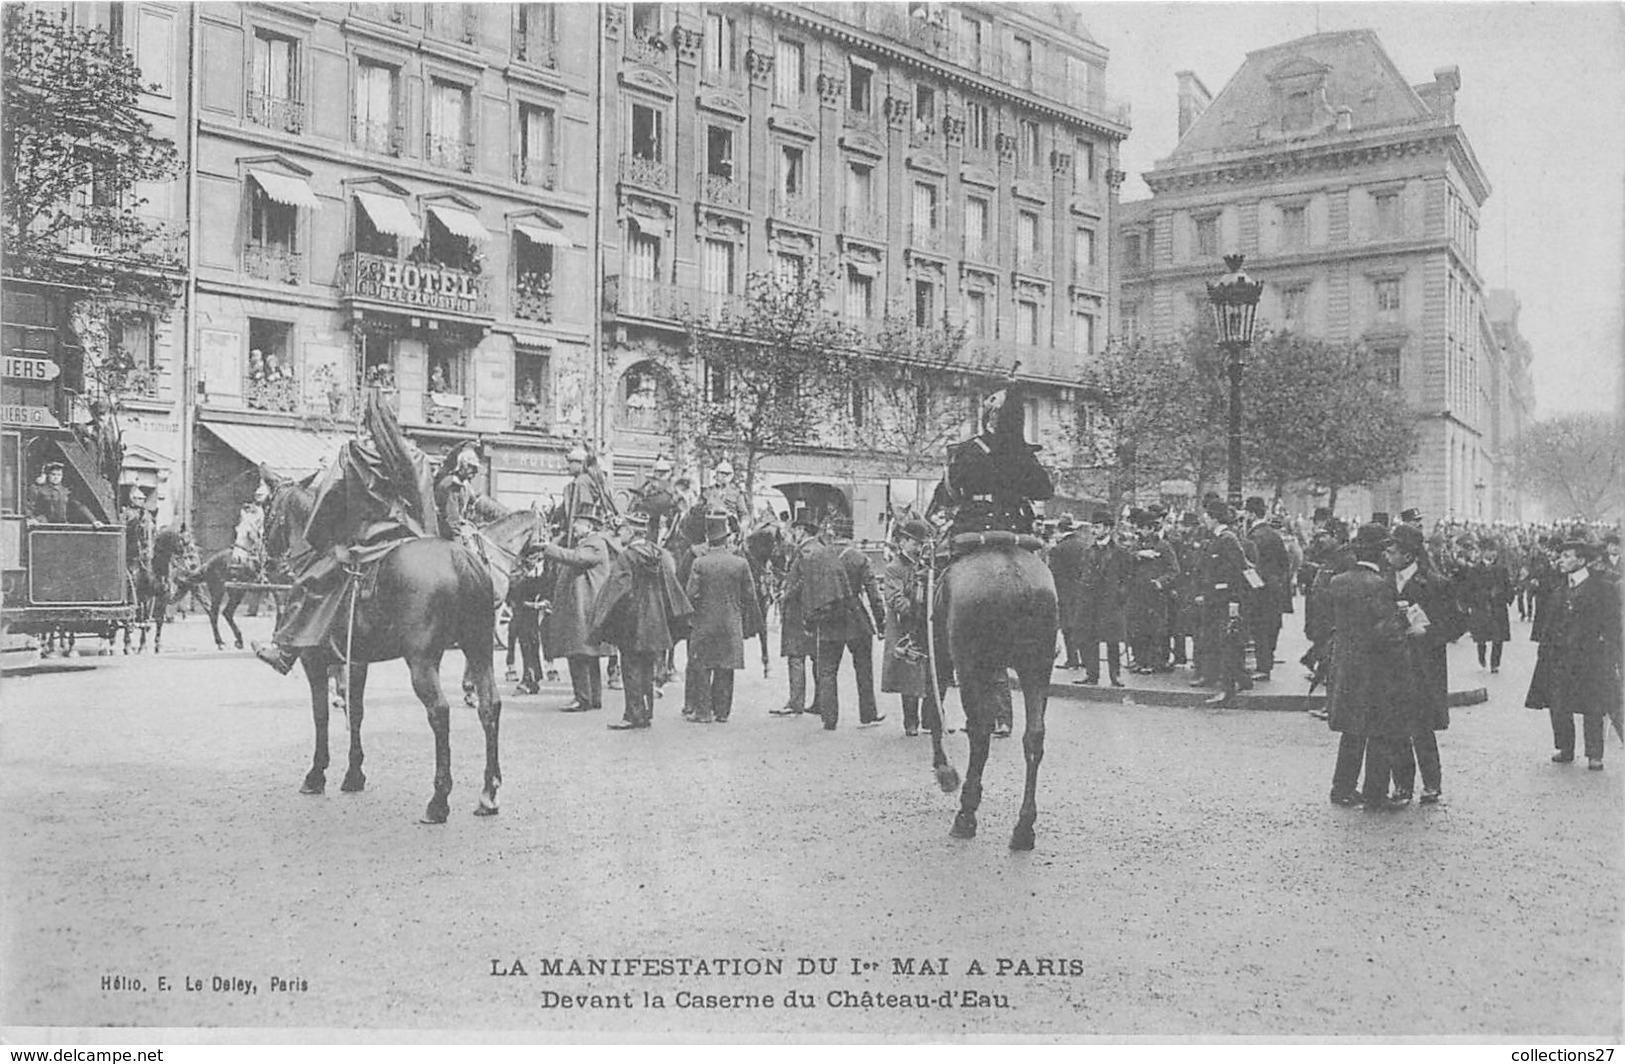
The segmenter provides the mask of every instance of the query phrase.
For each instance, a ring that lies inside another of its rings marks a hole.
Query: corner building
[[[1432,81],[1412,86],[1401,76],[1371,30],[1319,34],[1252,52],[1215,99],[1192,73],[1179,75],[1180,140],[1173,153],[1144,175],[1153,198],[1124,204],[1118,222],[1121,280],[1118,334],[1168,340],[1209,312],[1204,283],[1223,273],[1222,254],[1243,252],[1249,274],[1268,282],[1258,312],[1260,326],[1298,330],[1333,341],[1355,343],[1403,389],[1419,423],[1421,439],[1411,471],[1387,483],[1341,493],[1339,509],[1351,516],[1418,506],[1428,522],[1443,517],[1490,519],[1517,516],[1507,479],[1509,446],[1497,428],[1508,391],[1494,382],[1518,378],[1505,367],[1486,314],[1485,284],[1476,264],[1479,215],[1491,186],[1454,114],[1461,76],[1454,66],[1437,70]],[[1248,394],[1248,402],[1269,404],[1269,396]]]
[[[1071,464],[1070,428],[1079,367],[1107,336],[1111,218],[1119,185],[1118,145],[1128,132],[1128,111],[1103,93],[1106,52],[1063,5],[826,4],[635,4],[602,6],[600,216],[604,326],[600,420],[622,484],[634,480],[672,440],[667,389],[684,373],[722,397],[728,384],[681,360],[682,319],[741,298],[751,272],[835,269],[835,309],[862,333],[875,334],[888,314],[921,332],[964,324],[972,341],[951,384],[963,397],[967,434],[980,400],[1016,362],[1038,396],[1028,407],[1028,432],[1053,467]],[[838,490],[849,497],[859,537],[878,537],[885,508],[923,498],[941,471],[857,453],[850,426],[864,415],[865,396],[855,393],[815,440],[795,454],[765,459],[757,491],[784,493],[776,508]]]

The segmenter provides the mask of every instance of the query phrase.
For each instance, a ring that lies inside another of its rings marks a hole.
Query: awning
[[[628,214],[625,218],[631,227],[645,235],[659,237],[669,237],[672,229],[671,220],[663,218],[655,218],[634,214]]]
[[[304,179],[255,170],[250,170],[248,174],[272,201],[287,206],[317,210],[321,208],[321,203]]]
[[[263,465],[284,476],[299,478],[326,468],[349,437],[341,435],[310,432],[291,428],[207,421],[202,423],[206,428],[230,448],[255,465]]]
[[[374,225],[380,232],[402,238],[415,243],[422,239],[422,231],[405,202],[397,198],[357,190],[355,194],[359,203]]]
[[[430,204],[428,210],[455,235],[480,243],[488,241],[491,235],[474,214],[464,210],[442,204]]]
[[[541,245],[572,248],[578,246],[561,231],[530,223],[513,222],[514,230],[536,245]]]

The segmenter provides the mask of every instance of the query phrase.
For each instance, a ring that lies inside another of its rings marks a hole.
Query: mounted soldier
[[[451,448],[436,473],[434,495],[438,513],[438,533],[440,538],[460,542],[480,554],[472,535],[474,506],[479,496],[472,484],[480,470],[479,444],[474,440],[466,440]]]
[[[730,521],[730,531],[736,535],[742,535],[746,529],[749,515],[749,507],[743,492],[734,481],[734,469],[728,459],[724,459],[713,469],[713,485],[703,493],[702,506],[707,514],[722,512],[728,514]]]
[[[995,530],[1029,534],[1036,514],[1031,503],[1053,497],[1053,480],[1035,456],[1040,446],[1026,442],[1024,428],[1024,395],[1013,383],[984,400],[981,413],[982,432],[950,449],[948,471],[933,497],[928,515],[953,507],[951,530],[954,534]]]
[[[661,452],[655,459],[650,474],[631,490],[633,508],[642,510],[648,517],[647,537],[652,543],[659,544],[663,542],[663,530],[669,530],[677,515],[678,499],[671,482],[672,462],[669,456]]]

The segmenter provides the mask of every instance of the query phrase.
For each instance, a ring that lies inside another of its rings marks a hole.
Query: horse
[[[439,825],[447,820],[452,786],[449,734],[450,709],[439,680],[440,660],[447,649],[460,646],[478,698],[478,714],[485,737],[486,765],[475,816],[498,814],[500,698],[493,671],[494,599],[490,574],[475,555],[462,545],[438,538],[421,537],[406,540],[378,562],[372,595],[352,602],[344,621],[348,715],[350,730],[349,765],[340,790],[353,793],[365,789],[361,732],[368,665],[403,657],[411,674],[413,690],[426,709],[437,752],[433,791],[422,822]],[[314,761],[299,790],[306,794],[323,794],[328,763],[328,668],[345,661],[326,645],[299,648],[299,659],[309,686],[315,731]],[[267,551],[279,555],[310,550],[303,537],[316,496],[313,490],[293,481],[280,481],[272,487],[266,533]]]
[[[178,528],[166,527],[155,532],[150,557],[142,564],[132,564],[127,572],[137,607],[134,622],[140,633],[136,653],[146,651],[149,626],[152,631],[152,649],[155,654],[160,652],[163,629],[173,593],[173,585],[178,576],[177,569],[191,548],[189,536]],[[121,624],[123,631],[123,653],[130,654],[131,624]]]
[[[942,745],[942,716],[939,703],[931,725],[933,767],[938,783],[946,794],[961,789],[961,804],[949,834],[965,840],[975,836],[983,770],[989,751],[997,698],[993,681],[1011,667],[1016,670],[1022,688],[1026,717],[1023,743],[1026,767],[1025,794],[1009,845],[1013,851],[1033,849],[1038,771],[1043,755],[1047,691],[1054,662],[1057,621],[1057,595],[1049,567],[1033,552],[1012,543],[987,547],[954,559],[944,573],[932,640],[946,636],[959,685],[970,744],[969,761],[962,790],[957,771],[949,764]]]
[[[767,619],[769,608],[778,601],[783,579],[788,570],[787,542],[781,530],[776,524],[760,526],[743,536],[742,550],[750,569],[763,622],[759,637],[764,678],[771,676]]]
[[[234,549],[229,547],[213,553],[196,568],[175,577],[176,588],[180,593],[195,592],[200,589],[206,593],[207,609],[216,647],[221,650],[227,649],[220,633],[219,622],[223,615],[234,637],[235,648],[244,648],[244,639],[235,619],[235,613],[247,592],[240,588],[226,588],[227,582],[250,582],[262,575],[252,565],[240,561]]]

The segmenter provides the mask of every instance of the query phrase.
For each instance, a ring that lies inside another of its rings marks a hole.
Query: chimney
[[[1454,106],[1455,96],[1461,85],[1459,67],[1453,65],[1436,69],[1434,73],[1434,89],[1433,98],[1429,101],[1435,113],[1449,122],[1454,123]]]
[[[1182,138],[1188,129],[1207,108],[1212,100],[1212,96],[1194,72],[1187,70],[1176,73],[1178,84],[1178,135]]]

